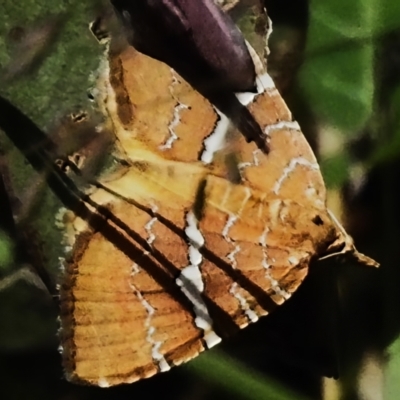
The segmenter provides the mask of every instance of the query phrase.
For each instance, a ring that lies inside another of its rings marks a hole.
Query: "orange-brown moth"
[[[153,375],[189,360],[260,317],[268,314],[290,297],[305,278],[311,261],[337,253],[349,253],[367,263],[374,263],[357,252],[348,236],[326,207],[326,193],[317,160],[257,54],[252,54],[257,73],[257,93],[240,93],[239,98],[248,108],[269,140],[270,153],[266,155],[253,143],[247,143],[226,117],[197,92],[170,67],[141,53],[129,46],[117,53],[111,46],[101,68],[96,91],[96,99],[106,118],[101,129],[112,131],[115,137],[114,164],[87,189],[85,203],[92,212],[85,220],[67,211],[64,216],[65,239],[68,249],[60,290],[61,312],[60,336],[64,367],[68,380],[105,387],[122,383],[130,383]]]

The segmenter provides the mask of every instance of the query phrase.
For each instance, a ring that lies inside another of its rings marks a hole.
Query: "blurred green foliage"
[[[1,2],[0,23],[0,94],[9,100],[18,107],[46,132],[50,132],[60,119],[67,114],[81,108],[91,110],[91,105],[87,96],[87,91],[92,83],[92,75],[98,66],[103,49],[99,47],[88,28],[88,24],[93,18],[96,6],[96,1],[80,2],[70,0],[59,2],[45,2],[37,0],[30,0],[19,2],[5,0]],[[62,253],[61,242],[61,232],[56,228],[54,217],[62,203],[43,185],[43,177],[38,176],[20,153],[4,136],[0,134],[0,144],[1,154],[7,154],[7,173],[12,182],[11,195],[19,199],[20,207],[26,207],[30,202],[37,203],[30,212],[35,216],[30,227],[40,233],[42,250],[45,255],[43,260],[49,272],[57,276],[60,266],[59,258]],[[0,292],[0,319],[6,321],[0,329],[0,349],[32,347],[55,342],[55,329],[54,312],[51,302],[44,300],[44,294],[35,288],[29,289],[29,283],[16,285],[15,291]],[[26,63],[26,70],[22,69],[22,74],[12,79],[6,79],[10,68],[17,68]],[[7,241],[0,239],[3,255],[10,251]],[[3,342],[7,335],[10,340]],[[38,302],[38,308],[33,307]],[[31,54],[38,55],[37,59]]]
[[[400,382],[399,378],[400,364],[400,341],[398,338],[388,349],[388,353],[390,360],[385,371],[385,379],[384,394],[383,398],[388,399],[394,399],[398,398],[400,391]]]
[[[7,269],[11,263],[13,258],[12,249],[13,251],[13,244],[9,237],[2,231],[0,229],[0,271],[4,273]]]
[[[388,128],[388,124],[376,126],[376,121],[381,113],[380,102],[382,74],[387,74],[381,56],[385,36],[399,29],[400,3],[395,0],[358,0],[349,2],[345,0],[311,0],[309,6],[309,25],[303,64],[299,76],[299,86],[310,108],[320,123],[337,128],[336,134],[344,136],[346,144],[358,139],[363,132],[369,130],[374,142],[374,149],[365,161],[365,167],[369,169],[378,163],[386,162],[399,154],[399,129],[392,129],[390,133],[381,131]],[[335,175],[330,171],[326,175],[328,186],[341,186],[346,182],[351,164],[351,159],[348,148],[344,147],[335,155],[329,155],[333,160],[326,161],[331,165],[341,165],[343,170]],[[398,106],[398,95],[390,95],[392,101],[393,115]],[[324,154],[321,154],[323,170],[328,172],[329,166],[325,166]]]
[[[305,60],[300,76],[301,83],[313,108],[318,116],[325,119],[332,124],[342,128],[345,135],[354,135],[367,123],[373,110],[373,104],[376,79],[375,72],[377,51],[376,47],[383,36],[391,31],[399,28],[400,3],[395,0],[358,0],[349,2],[345,0],[311,0],[310,4],[309,27],[307,35],[307,44],[305,54]]]
[[[9,0],[3,0],[1,4],[0,23],[0,64],[3,68],[13,61],[12,58],[15,54],[14,48],[35,33],[41,25],[51,24],[56,16],[59,20],[59,32],[57,41],[46,58],[39,64],[37,69],[10,83],[2,82],[1,92],[17,105],[42,128],[49,129],[54,120],[79,107],[85,108],[89,106],[86,90],[91,84],[90,76],[92,72],[96,70],[101,50],[87,28],[94,11],[95,3],[91,1],[79,2],[72,0],[65,0],[61,2],[45,2],[37,0],[29,0],[21,2],[16,2]],[[21,30],[21,37],[14,39],[12,33],[16,30]]]
[[[222,389],[238,398],[253,400],[265,399],[282,400],[294,399],[299,400],[307,400],[307,398],[270,378],[250,369],[247,366],[220,352],[214,350],[214,352],[202,355],[193,361],[185,367],[189,372],[195,373],[200,375],[202,380]]]
[[[316,115],[343,130],[344,135],[355,135],[366,123],[372,111],[373,104],[374,84],[373,62],[374,58],[374,34],[373,30],[375,14],[372,9],[372,4],[377,1],[350,1],[343,0],[327,1],[315,0],[310,2],[310,16],[305,58],[300,77],[301,84],[304,89],[306,96]]]
[[[400,321],[398,288],[399,282],[398,264],[393,246],[398,247],[399,233],[396,198],[399,185],[398,170],[398,161],[400,157],[400,40],[400,2],[396,0],[309,0],[309,25],[303,64],[299,76],[299,85],[312,113],[320,125],[335,128],[334,134],[343,136],[344,146],[332,154],[321,153],[321,166],[328,186],[340,189],[349,181],[349,172],[355,162],[363,162],[365,177],[371,170],[380,168],[382,185],[374,195],[381,198],[381,209],[374,210],[381,222],[375,228],[375,246],[381,246],[381,254],[386,253],[385,262],[382,266],[384,298],[379,318],[384,318],[372,342],[379,342],[391,332],[391,341],[398,336],[398,331],[394,332]],[[383,399],[397,399],[400,395],[399,378],[400,368],[400,339],[398,338],[389,347],[386,369],[382,371],[385,377]],[[353,364],[353,371],[347,377],[343,398],[356,398],[355,380],[362,364]],[[363,137],[368,139],[368,145],[355,155],[349,144],[355,143]]]

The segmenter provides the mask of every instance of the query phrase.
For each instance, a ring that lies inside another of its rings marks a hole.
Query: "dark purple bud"
[[[213,79],[212,85],[234,92],[254,90],[255,84],[255,69],[250,55],[241,33],[228,15],[222,12],[212,0],[111,0],[114,6],[120,15],[128,30],[130,43],[140,51],[164,62],[172,67],[193,85],[191,78],[197,73],[201,74],[204,79]]]
[[[139,51],[164,62],[178,72],[181,76],[214,105],[231,119],[248,141],[255,141],[261,150],[268,152],[263,132],[249,110],[239,102],[233,92],[255,91],[255,68],[243,37],[229,16],[225,15],[211,0],[111,0],[125,25],[129,42]]]

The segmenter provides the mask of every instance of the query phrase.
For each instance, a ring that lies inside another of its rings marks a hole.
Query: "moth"
[[[61,348],[66,376],[70,381],[107,387],[146,378],[187,361],[275,309],[293,294],[306,276],[311,262],[335,254],[346,254],[366,264],[374,265],[373,261],[357,252],[350,238],[326,207],[326,192],[317,161],[302,133],[266,71],[264,63],[255,51],[251,52],[256,74],[256,92],[240,92],[237,97],[256,121],[269,143],[269,153],[265,154],[254,142],[248,143],[228,117],[191,86],[169,65],[143,54],[130,45],[116,50],[110,42],[101,67],[94,96],[105,117],[105,123],[97,128],[114,134],[114,162],[94,181],[87,185],[82,201],[85,212],[64,211],[58,216],[65,233],[66,253],[60,291]]]

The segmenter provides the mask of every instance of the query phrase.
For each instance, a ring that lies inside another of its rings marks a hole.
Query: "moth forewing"
[[[311,261],[336,250],[356,251],[346,245],[347,235],[332,218],[325,206],[325,187],[313,153],[270,78],[265,73],[257,78],[257,92],[242,96],[254,118],[269,139],[270,152],[267,156],[253,143],[247,143],[240,133],[233,133],[229,119],[197,92],[170,67],[139,52],[130,46],[120,53],[110,52],[99,77],[98,99],[116,140],[116,163],[112,172],[104,172],[89,194],[95,223],[70,220],[70,251],[60,292],[63,357],[67,376],[70,380],[102,386],[133,382],[187,361],[229,335],[268,314],[290,297],[306,276]],[[238,179],[231,180],[231,163],[226,162],[225,152],[234,153]]]

